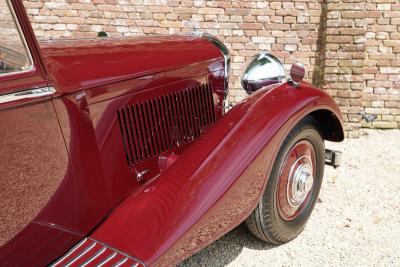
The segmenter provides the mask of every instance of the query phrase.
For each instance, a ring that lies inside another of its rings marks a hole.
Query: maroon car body
[[[255,92],[224,115],[225,87],[225,59],[220,50],[206,38],[199,36],[180,36],[48,41],[38,44],[32,30],[21,1],[11,1],[33,60],[33,68],[26,72],[0,76],[0,99],[43,88],[42,94],[30,94],[0,102],[1,241],[0,262],[2,266],[41,266],[55,263],[73,247],[79,244],[65,259],[90,246],[103,248],[105,254],[116,255],[114,260],[127,258],[125,263],[144,265],[167,265],[175,264],[209,244],[241,223],[252,211],[259,201],[278,150],[291,128],[304,117],[311,114],[324,126],[323,136],[325,140],[339,141],[343,139],[341,115],[335,103],[326,93],[304,82],[296,89],[288,83],[275,84]]]

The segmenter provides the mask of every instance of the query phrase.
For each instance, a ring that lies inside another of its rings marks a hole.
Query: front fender
[[[307,115],[318,110],[325,110],[336,116],[342,126],[340,111],[331,98],[322,91],[304,83],[300,88],[294,88],[288,84],[283,84],[258,91],[237,105],[186,150],[167,171],[124,200],[110,216],[92,235],[92,237],[135,257],[151,265],[173,265],[218,238],[242,222],[252,211],[259,201],[280,145],[294,125]]]

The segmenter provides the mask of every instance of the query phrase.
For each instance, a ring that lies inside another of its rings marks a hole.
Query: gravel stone
[[[264,243],[251,235],[243,223],[238,227],[195,255],[184,261],[180,266],[319,266],[400,266],[400,130],[365,130],[363,136],[358,139],[347,139],[341,143],[326,143],[326,148],[337,149],[343,151],[343,159],[342,166],[337,169],[327,166],[325,170],[323,185],[315,208],[305,229],[299,237],[285,245],[275,246]]]

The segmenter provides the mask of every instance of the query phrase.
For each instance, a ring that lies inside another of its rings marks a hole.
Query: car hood
[[[174,69],[185,67],[194,64],[208,62],[223,62],[223,56],[219,49],[206,39],[199,36],[154,36],[148,37],[106,38],[48,41],[40,42],[41,54],[46,68],[49,81],[57,90],[61,94],[124,80],[141,77]],[[214,68],[223,68],[223,64],[213,64]]]

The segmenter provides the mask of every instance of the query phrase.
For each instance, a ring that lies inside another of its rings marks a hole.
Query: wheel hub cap
[[[279,214],[281,218],[287,221],[295,219],[305,209],[310,198],[313,193],[315,185],[315,153],[313,145],[307,140],[301,140],[290,149],[281,164],[279,173],[276,196]]]
[[[312,187],[314,178],[313,177],[311,160],[308,159],[304,161],[307,162],[301,164],[296,167],[297,161],[292,167],[292,173],[294,173],[289,176],[289,180],[287,186],[287,196],[289,205],[293,207],[298,207],[302,204]]]

